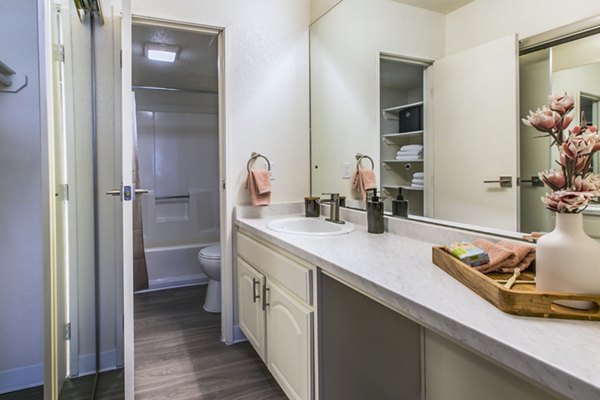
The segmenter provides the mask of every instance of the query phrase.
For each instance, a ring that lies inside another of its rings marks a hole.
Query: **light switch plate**
[[[351,163],[347,162],[343,162],[342,165],[342,178],[345,179],[350,179],[351,177],[350,175]]]

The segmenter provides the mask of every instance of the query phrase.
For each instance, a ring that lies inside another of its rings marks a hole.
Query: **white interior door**
[[[516,182],[518,167],[518,44],[516,35],[510,35],[471,49],[437,60],[433,66],[433,152],[435,156],[433,163],[433,216],[438,219],[511,230],[518,230],[518,189]],[[501,176],[511,177],[512,187],[501,187],[499,183],[484,183],[484,181],[498,181]]]
[[[134,400],[134,358],[133,279],[133,212],[132,201],[135,194],[135,188],[133,184],[133,111],[132,74],[131,49],[132,37],[131,33],[132,25],[130,0],[122,0],[121,32],[121,55],[122,59],[121,78],[121,155],[122,191],[121,195],[122,229],[123,244],[122,249],[123,275],[124,353],[124,392],[126,400]]]

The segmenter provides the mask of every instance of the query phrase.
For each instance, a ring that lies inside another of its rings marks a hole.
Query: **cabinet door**
[[[265,284],[265,277],[238,256],[237,260],[239,319],[239,326],[264,362],[266,354],[265,347],[265,314],[263,311],[263,288]]]
[[[313,399],[313,312],[294,299],[290,294],[271,281],[267,281],[266,297],[267,335],[268,360],[267,364],[270,371],[290,399],[299,400]]]

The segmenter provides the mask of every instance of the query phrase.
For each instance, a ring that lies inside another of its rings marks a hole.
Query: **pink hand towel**
[[[271,199],[271,188],[270,175],[268,170],[250,170],[247,180],[246,186],[251,198],[252,204],[254,206],[266,206],[270,205]]]
[[[352,187],[361,193],[362,200],[366,202],[366,191],[372,189],[376,189],[377,187],[376,178],[374,170],[367,169],[363,170],[356,170],[354,177]]]
[[[483,273],[490,273],[498,270],[506,263],[514,263],[517,257],[514,252],[506,248],[484,239],[477,239],[472,243],[477,247],[487,252],[490,258],[490,262],[477,267],[472,267],[475,269]]]
[[[535,259],[535,253],[536,249],[533,245],[523,244],[507,240],[502,240],[496,243],[496,244],[514,252],[516,256],[516,260],[506,260],[501,266],[502,272],[514,273],[514,269],[518,267],[521,272],[529,267]]]

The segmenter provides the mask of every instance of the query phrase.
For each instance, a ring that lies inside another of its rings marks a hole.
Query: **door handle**
[[[141,194],[149,193],[151,190],[143,189],[135,189],[135,186],[131,185],[122,185],[120,189],[113,189],[106,192],[107,195],[114,196],[119,196],[122,201],[129,201],[134,200],[136,195]]]
[[[508,188],[512,187],[512,177],[510,176],[500,176],[498,180],[486,180],[482,182],[485,183],[499,183],[501,188],[502,187],[506,187]]]
[[[260,299],[260,294],[257,294],[257,287],[260,283],[259,279],[253,278],[253,302],[256,303],[257,299]]]
[[[271,306],[270,305],[268,302],[267,298],[267,294],[271,291],[270,290],[266,285],[264,286],[263,287],[263,302],[262,307],[263,311],[265,311],[267,307]]]
[[[532,176],[531,179],[527,180],[519,180],[521,179],[517,178],[517,185],[519,185],[522,183],[531,183],[531,186],[534,187],[543,187],[544,185],[543,181],[537,176]]]

